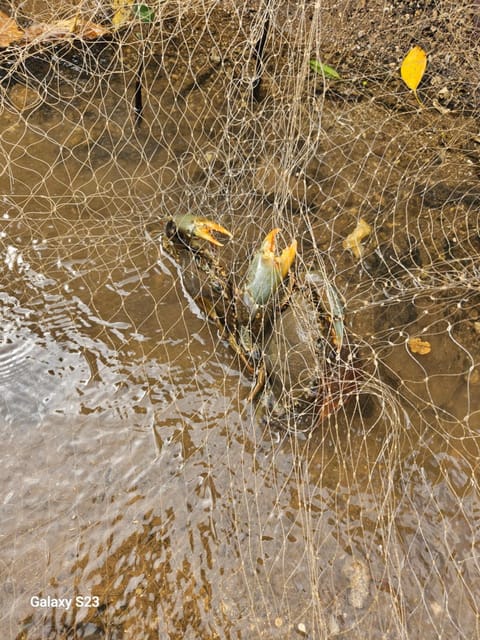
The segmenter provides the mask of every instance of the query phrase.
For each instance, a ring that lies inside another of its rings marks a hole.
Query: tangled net
[[[1,625],[12,638],[399,638],[470,638],[479,637],[478,474],[480,411],[480,294],[478,5],[474,2],[427,1],[245,2],[56,3],[0,2],[1,90],[2,211],[0,217],[1,320],[0,371],[1,436],[4,444],[1,562]],[[234,240],[221,251],[234,273],[243,274],[267,231],[281,227],[280,244],[298,240],[297,270],[318,273],[340,293],[345,307],[346,336],[358,362],[355,394],[314,429],[300,433],[293,417],[285,430],[271,424],[269,401],[250,402],[251,380],[224,338],[184,291],[181,272],[161,254],[157,239],[169,216],[186,213],[205,216],[230,228]],[[428,70],[418,89],[422,109],[399,77],[400,62],[414,43],[428,51]],[[31,597],[72,599],[71,606],[36,606]],[[338,71],[334,80],[322,64]]]

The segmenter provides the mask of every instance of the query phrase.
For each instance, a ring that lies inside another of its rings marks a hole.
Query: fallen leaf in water
[[[112,0],[111,5],[114,11],[112,18],[112,25],[116,28],[123,26],[132,20],[132,12],[133,0]]]
[[[341,78],[337,71],[333,68],[315,59],[311,59],[309,63],[311,69],[319,74],[328,78],[335,79],[341,79]]]
[[[98,24],[89,21],[85,21],[77,16],[72,18],[51,23],[37,23],[33,24],[25,30],[24,40],[30,43],[36,40],[41,41],[60,40],[73,35],[76,37],[84,39],[95,39],[108,33],[108,29]]]
[[[7,47],[11,44],[19,40],[23,37],[24,32],[20,29],[14,19],[13,19],[2,11],[0,11],[0,48]]]
[[[414,46],[405,57],[401,65],[400,72],[403,80],[408,88],[412,90],[419,104],[423,106],[423,104],[418,97],[417,93],[417,89],[426,69],[427,61],[427,54],[420,46]]]
[[[353,232],[348,235],[343,242],[343,248],[351,251],[356,258],[361,258],[364,252],[364,248],[361,244],[362,240],[370,235],[372,228],[365,220],[361,218],[358,222]]]
[[[425,355],[431,352],[431,346],[428,341],[424,341],[417,337],[413,337],[408,340],[408,345],[411,352],[417,354],[421,355]]]

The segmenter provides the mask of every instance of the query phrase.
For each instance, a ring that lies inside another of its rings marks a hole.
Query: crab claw
[[[266,236],[259,250],[252,261],[247,274],[247,284],[245,288],[247,294],[247,298],[251,303],[251,305],[262,305],[267,303],[270,298],[287,275],[295,259],[297,244],[296,239],[286,248],[282,252],[279,256],[275,254],[275,242],[276,236],[280,230],[279,228],[273,228]]]
[[[232,233],[219,224],[206,218],[188,214],[181,216],[177,216],[173,218],[173,222],[177,230],[191,237],[194,236],[206,240],[212,244],[218,246],[223,246],[223,242],[220,241],[217,236],[220,236],[224,240],[232,237]]]
[[[275,266],[275,270],[280,274],[282,280],[287,276],[292,266],[296,256],[297,241],[295,240],[281,252],[280,256],[275,256],[275,246],[276,236],[280,230],[279,228],[275,228],[268,233],[262,245],[262,250],[265,258],[269,260],[273,260]]]

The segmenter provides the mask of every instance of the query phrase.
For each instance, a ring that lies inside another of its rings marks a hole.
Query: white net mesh
[[[477,2],[424,1],[244,2],[58,3],[0,2],[1,145],[0,286],[2,339],[0,350],[2,466],[1,613],[3,637],[22,638],[427,638],[473,638],[479,636],[478,475],[480,411],[480,274],[478,70],[480,20]],[[338,291],[345,307],[345,359],[355,370],[344,388],[345,368],[318,385],[319,357],[302,370],[304,387],[316,375],[316,397],[327,389],[335,409],[309,429],[289,405],[297,355],[314,353],[315,315],[307,305],[289,303],[293,317],[277,311],[269,358],[275,384],[267,384],[255,401],[248,398],[255,380],[185,288],[188,275],[160,249],[159,235],[170,215],[199,214],[224,225],[234,236],[217,254],[241,291],[248,266],[268,231],[278,226],[280,249],[297,238],[296,281],[312,273]],[[413,43],[428,51],[428,70],[418,90],[423,109],[399,78],[400,62]],[[342,77],[336,81],[311,69],[311,59],[333,67]],[[287,319],[301,329],[301,341],[289,342]],[[31,598],[73,599],[71,603],[35,601]]]

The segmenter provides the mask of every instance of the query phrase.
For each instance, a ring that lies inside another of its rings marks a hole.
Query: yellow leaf
[[[132,10],[133,0],[111,0],[111,4],[114,11],[112,18],[112,25],[116,28],[120,27],[131,21],[132,17],[131,8]]]
[[[420,46],[414,46],[405,57],[402,63],[400,71],[403,80],[408,88],[412,90],[419,104],[423,106],[417,95],[417,89],[426,69],[427,61],[427,54]]]
[[[14,19],[10,18],[8,15],[1,11],[0,12],[0,47],[7,47],[14,42],[20,40],[23,36],[24,32],[19,28]]]
[[[417,337],[413,337],[408,340],[408,345],[411,352],[416,354],[423,355],[429,354],[431,350],[431,346],[428,341],[424,341]]]
[[[362,217],[358,222],[353,232],[348,235],[343,242],[343,248],[351,250],[353,254],[356,258],[361,258],[364,252],[364,248],[361,244],[362,240],[370,235],[371,231],[370,226]]]

